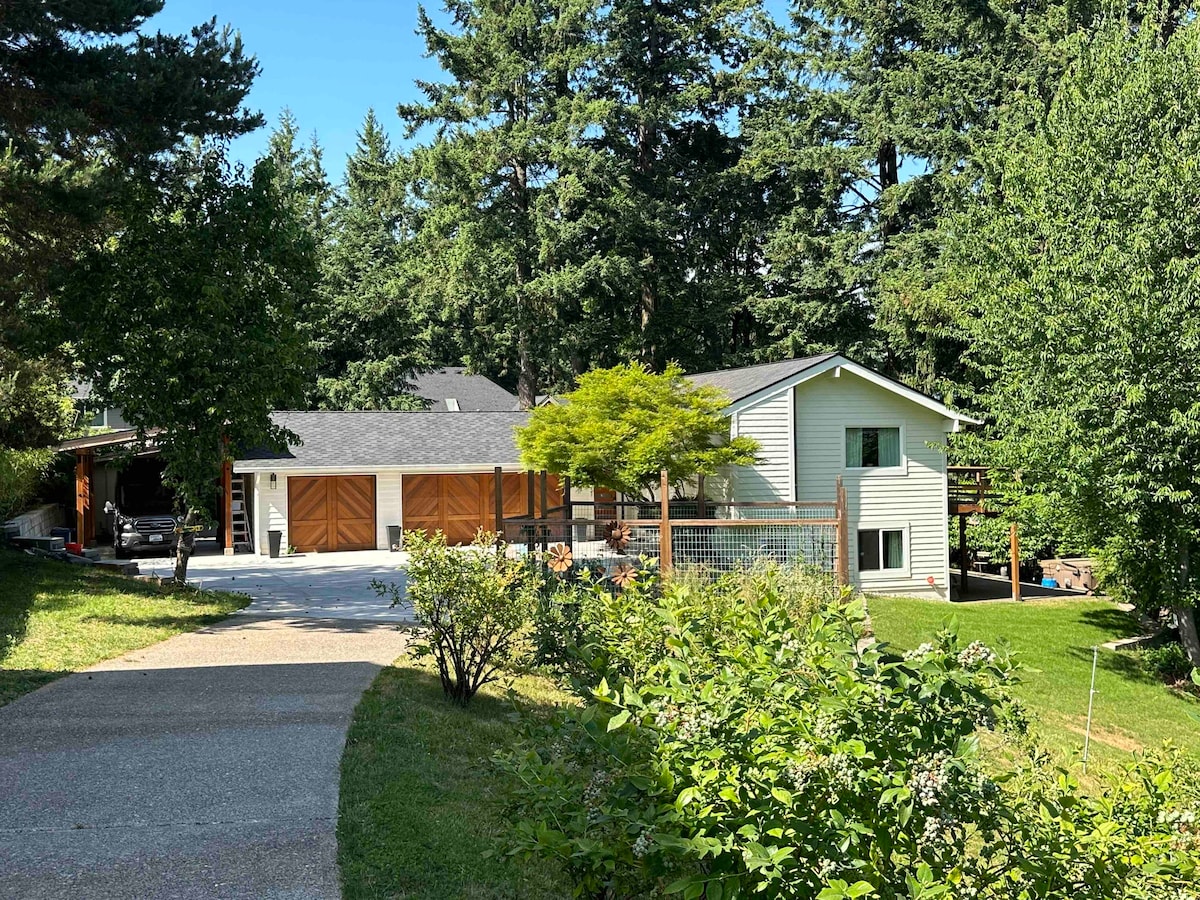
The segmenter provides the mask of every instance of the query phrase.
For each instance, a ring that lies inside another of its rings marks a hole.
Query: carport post
[[[91,449],[76,451],[76,538],[83,547],[91,546],[95,539],[95,520],[93,500],[94,464],[94,455]]]
[[[221,506],[224,554],[231,557],[234,553],[232,522],[232,461],[227,458],[222,462],[222,472],[221,485],[222,495]]]

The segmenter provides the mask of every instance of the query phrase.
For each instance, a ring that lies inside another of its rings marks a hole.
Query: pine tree
[[[544,380],[543,361],[557,356],[551,345],[562,337],[560,303],[574,301],[588,278],[589,260],[572,257],[570,240],[579,175],[590,163],[580,138],[596,117],[589,97],[576,89],[592,57],[587,38],[594,4],[587,0],[452,0],[446,6],[454,24],[450,30],[437,28],[422,9],[419,28],[429,50],[448,74],[446,83],[420,83],[426,101],[399,108],[412,136],[425,127],[434,128],[434,141],[412,153],[408,190],[418,211],[410,270],[422,304],[443,310],[440,332],[459,346],[468,365],[515,383],[522,407],[531,407]]]

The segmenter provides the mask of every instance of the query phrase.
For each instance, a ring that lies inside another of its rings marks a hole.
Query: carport
[[[123,451],[134,453],[138,459],[158,456],[154,440],[157,430],[150,431],[143,437],[135,430],[128,429],[85,436],[64,442],[55,448],[61,452],[69,452],[75,455],[74,518],[77,538],[84,547],[95,546],[97,534],[97,509],[102,510],[106,500],[114,500],[115,476],[109,478],[111,467],[107,463],[115,461]],[[223,467],[219,491],[221,499],[217,511],[219,540],[226,555],[234,553],[232,521],[232,507],[235,490],[231,462],[226,461]]]

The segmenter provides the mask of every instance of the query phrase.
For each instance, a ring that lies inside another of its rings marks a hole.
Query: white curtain
[[[904,568],[903,531],[884,531],[883,536],[884,544],[883,567],[889,569]]]
[[[900,428],[882,428],[878,430],[879,467],[897,467],[901,465],[900,439]]]
[[[857,468],[862,466],[862,452],[862,428],[846,428],[846,464],[847,468]]]

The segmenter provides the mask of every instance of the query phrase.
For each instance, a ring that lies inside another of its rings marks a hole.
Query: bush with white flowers
[[[738,604],[717,615],[693,594],[705,588],[670,586],[660,594],[632,591],[619,612],[636,626],[637,665],[622,664],[610,621],[604,634],[606,673],[579,708],[529,725],[528,742],[501,762],[515,773],[513,854],[554,856],[569,870],[581,896],[604,898],[676,896],[717,900],[748,896],[810,900],[869,898],[920,900],[1124,900],[1185,897],[1194,889],[1198,843],[1195,801],[1165,767],[1146,761],[1133,768],[1109,793],[1089,799],[1067,778],[1034,764],[999,772],[979,750],[984,732],[1022,747],[1023,717],[1005,690],[1014,677],[1007,657],[979,644],[962,645],[950,631],[909,654],[897,655],[881,644],[862,644],[863,611],[846,597],[804,623],[770,600]],[[645,622],[656,622],[657,650],[646,648]]]

